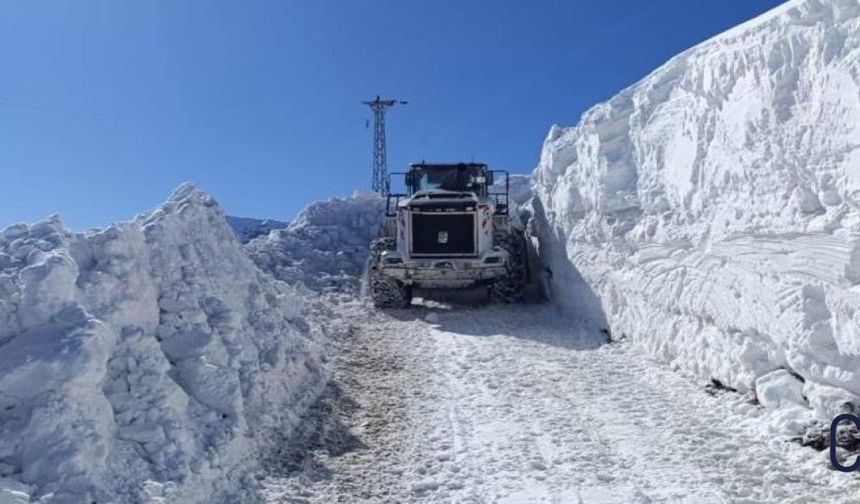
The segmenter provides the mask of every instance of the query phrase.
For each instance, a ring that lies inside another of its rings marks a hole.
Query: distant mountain
[[[260,219],[230,216],[226,216],[227,222],[242,243],[246,243],[258,236],[269,234],[272,230],[285,228],[289,226],[289,222],[278,221],[271,219]]]

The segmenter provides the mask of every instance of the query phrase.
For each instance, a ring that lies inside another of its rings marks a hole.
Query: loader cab
[[[492,203],[495,216],[508,216],[509,174],[506,170],[490,170],[486,163],[411,163],[407,172],[393,172],[389,174],[388,187],[406,187],[397,191],[389,191],[385,194],[386,200],[386,217],[393,218],[396,214],[397,208],[404,202],[415,197],[432,199],[441,198],[472,198],[471,193],[481,202]]]
[[[410,196],[419,193],[438,191],[461,192],[470,192],[481,198],[487,198],[488,189],[493,183],[493,175],[486,164],[476,163],[439,164],[413,163],[405,176],[405,184],[408,189]]]

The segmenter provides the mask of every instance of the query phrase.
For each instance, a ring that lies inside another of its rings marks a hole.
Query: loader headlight
[[[487,264],[500,264],[503,262],[503,258],[500,256],[491,256],[484,259],[484,263]]]
[[[393,250],[389,250],[382,253],[382,260],[383,264],[388,265],[392,265],[403,264],[404,261],[403,258],[399,252]]]

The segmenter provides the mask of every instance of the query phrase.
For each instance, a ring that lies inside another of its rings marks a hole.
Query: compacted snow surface
[[[825,455],[770,434],[771,412],[736,393],[706,393],[704,387],[644,358],[631,342],[605,344],[605,333],[567,320],[547,306],[486,307],[478,309],[434,305],[387,313],[369,313],[363,305],[338,307],[343,324],[329,397],[309,422],[315,426],[302,457],[286,452],[279,460],[283,469],[265,482],[268,503],[393,502],[530,503],[767,503],[856,502],[860,497],[860,477],[828,469]]]

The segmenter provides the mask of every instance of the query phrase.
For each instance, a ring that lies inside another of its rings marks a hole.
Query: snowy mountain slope
[[[269,219],[261,219],[238,217],[228,215],[226,218],[228,224],[233,230],[239,240],[243,243],[247,243],[252,239],[262,235],[266,235],[276,229],[282,229],[288,227],[290,223]]]
[[[243,251],[212,197],[184,184],[159,208],[132,221],[87,234],[66,232],[56,217],[30,226],[16,225],[0,233],[0,496],[17,490],[23,503],[29,498],[43,502],[210,502],[234,498],[245,474],[255,467],[255,457],[271,429],[288,430],[324,384],[317,346],[302,317],[302,300],[293,290],[261,273]]]
[[[293,285],[301,284],[315,291],[334,289],[352,291],[356,289],[369,249],[370,240],[378,238],[385,219],[385,200],[374,193],[356,193],[347,198],[332,198],[312,203],[302,210],[287,228],[276,230],[252,240],[246,245],[246,250],[257,265],[277,278]]]
[[[678,55],[639,82],[586,112],[576,127],[551,129],[533,178],[537,197],[535,206],[542,253],[553,272],[556,298],[570,310],[606,320],[616,338],[627,334],[671,366],[714,379],[741,390],[759,390],[759,395],[773,395],[773,383],[779,383],[786,400],[781,406],[828,416],[841,409],[860,408],[860,43],[860,3],[856,0],[795,0]]]

